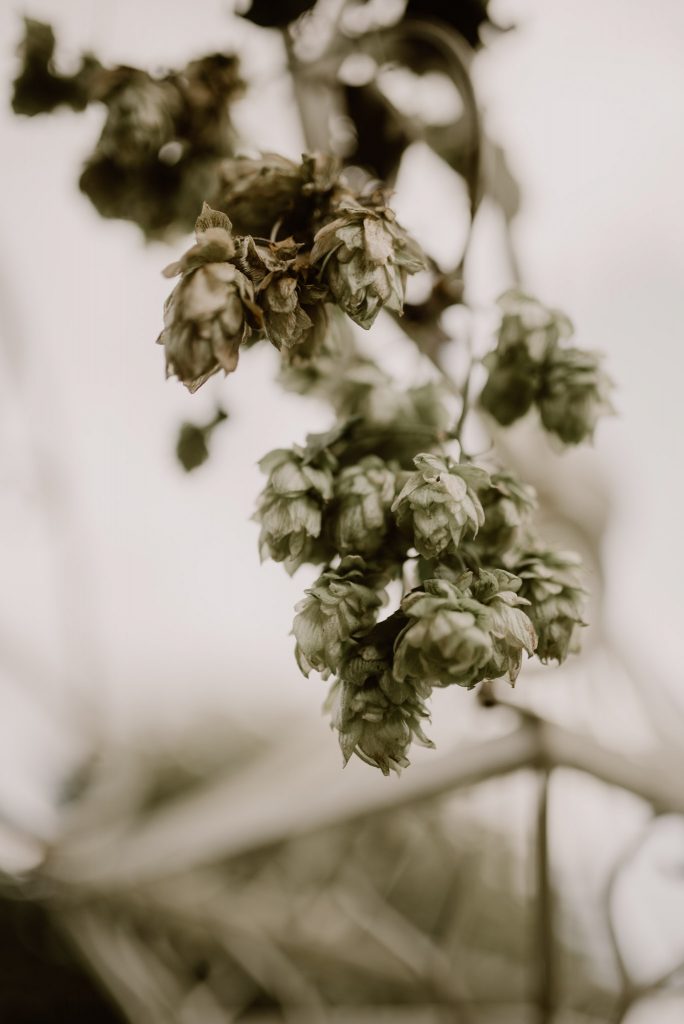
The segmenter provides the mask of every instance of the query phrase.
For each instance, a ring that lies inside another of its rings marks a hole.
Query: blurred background
[[[65,71],[90,50],[103,62],[161,70],[218,50],[239,53],[248,89],[230,109],[245,145],[297,158],[309,145],[281,32],[258,27],[218,0],[188,6],[180,0],[30,0],[0,8],[0,72],[3,187],[0,203],[0,544],[4,584],[0,598],[0,849],[0,1018],[9,1022],[67,1019],[153,1021],[621,1021],[661,1024],[684,1019],[684,941],[684,690],[680,654],[682,377],[684,85],[684,8],[678,1],[492,0],[487,13],[505,32],[485,25],[470,70],[486,133],[500,146],[512,177],[492,171],[503,192],[482,201],[464,274],[470,310],[450,309],[446,331],[487,331],[495,298],[512,283],[511,248],[525,289],[573,317],[579,344],[600,349],[616,385],[617,416],[600,424],[593,449],[559,455],[516,428],[505,443],[542,495],[550,532],[584,554],[594,603],[583,655],[561,669],[522,671],[516,707],[484,708],[467,692],[437,694],[431,734],[438,744],[400,778],[377,778],[359,761],[341,771],[339,751],[320,710],[325,690],[300,675],[292,657],[292,608],[315,573],[288,579],[279,565],[259,563],[253,509],[261,481],[256,461],[267,451],[329,425],[329,410],[276,387],[277,353],[257,348],[244,355],[237,375],[190,395],[164,375],[162,350],[154,345],[169,284],[159,272],[186,244],[146,241],[134,223],[101,219],[76,182],[105,118],[98,105],[38,118],[15,117],[9,105],[24,15],[53,23]],[[467,189],[423,140],[405,152],[395,184],[399,217],[438,261],[455,261],[466,240]],[[180,423],[210,419],[218,401],[229,411],[206,464],[186,475],[174,454]],[[392,99],[414,118],[459,116],[439,80],[410,84],[394,75]],[[373,331],[373,343],[407,380],[418,368],[390,321]],[[345,71],[352,85],[365,70],[351,61]],[[48,1006],[34,991],[44,975]]]

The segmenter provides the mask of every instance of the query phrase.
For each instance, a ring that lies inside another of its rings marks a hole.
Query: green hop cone
[[[298,604],[292,631],[296,639],[295,657],[302,672],[307,676],[312,669],[325,674],[338,671],[345,644],[356,634],[365,633],[370,629],[387,597],[381,586],[382,580],[370,570],[362,558],[355,556],[343,558],[337,569],[327,569],[306,592],[307,597]]]
[[[408,680],[438,686],[458,685],[470,688],[487,676],[486,668],[494,656],[494,640],[490,633],[490,613],[486,606],[471,597],[468,591],[446,580],[434,579],[425,582],[422,590],[412,592],[403,599],[401,607],[408,620],[395,645],[393,675],[400,681]]]
[[[530,602],[526,612],[533,624],[538,637],[536,654],[543,663],[554,660],[561,664],[575,645],[578,628],[585,625],[583,618],[586,593],[580,584],[580,560],[576,553],[538,548],[523,553],[515,568],[515,575],[521,579],[520,595]]]
[[[382,545],[388,530],[390,508],[395,495],[396,478],[394,473],[382,459],[372,455],[362,458],[359,463],[342,469],[336,481],[334,535],[337,548],[341,554],[355,553],[367,556],[375,554]]]
[[[484,513],[478,492],[489,485],[489,475],[482,469],[473,465],[455,463],[450,459],[436,455],[422,453],[413,459],[417,471],[411,474],[392,505],[392,510],[400,527],[412,530],[414,545],[424,558],[433,559],[444,553],[456,553],[465,533],[475,535],[484,522]]]
[[[316,233],[311,254],[311,264],[321,263],[321,273],[335,301],[350,318],[365,329],[369,329],[383,306],[398,313],[403,311],[406,277],[425,268],[425,259],[419,247],[396,221],[393,212],[381,201],[373,208],[363,205],[352,198],[343,200],[338,204],[335,218]]]
[[[521,481],[513,474],[507,471],[500,471],[492,474],[490,480],[491,485],[480,494],[484,515],[484,522],[479,531],[477,541],[478,553],[480,557],[485,556],[503,555],[511,548],[518,538],[522,526],[526,524],[536,507],[536,495],[534,489]]]
[[[251,331],[250,322],[259,322],[260,315],[254,301],[253,286],[247,277],[230,262],[236,252],[229,219],[205,205],[196,225],[197,243],[180,260],[165,269],[165,276],[183,275],[165,303],[164,312],[164,327],[157,341],[165,347],[167,375],[176,375],[190,391],[194,392],[209,378],[221,369],[227,374],[234,371],[238,362],[240,346],[247,340]]]
[[[541,385],[542,366],[550,347],[572,335],[572,323],[561,313],[520,292],[512,290],[501,296],[498,302],[503,314],[496,349],[488,354],[483,361],[489,372],[487,381],[480,396],[480,405],[503,426],[508,426],[526,414],[536,399]]]
[[[489,613],[489,631],[493,639],[493,656],[484,669],[484,678],[495,679],[505,676],[514,684],[521,668],[523,650],[531,657],[537,646],[537,636],[529,615],[529,601],[518,594],[523,582],[513,574],[501,569],[482,569],[473,578],[470,588],[471,595],[486,607]]]
[[[597,353],[573,347],[565,348],[557,347],[550,352],[544,367],[538,403],[542,422],[546,430],[558,436],[564,444],[575,445],[592,438],[598,419],[603,415],[613,411],[610,399],[611,381],[600,366],[601,358]]]
[[[422,725],[429,716],[425,702],[430,693],[430,687],[422,682],[416,686],[397,680],[392,671],[394,642],[406,619],[402,612],[398,612],[377,624],[369,633],[348,646],[340,670],[340,678],[331,695],[334,707],[333,726],[337,729],[345,763],[355,754],[367,763],[379,768],[386,775],[392,770],[398,771],[409,764],[408,751],[413,741],[430,748],[434,744],[423,734]]]
[[[254,518],[261,524],[259,543],[261,557],[283,562],[287,571],[292,573],[304,562],[320,563],[328,560],[333,553],[328,551],[320,540],[324,507],[332,499],[334,459],[325,451],[321,451],[315,459],[309,460],[301,448],[290,449],[278,449],[267,454],[259,463],[260,468],[270,477],[260,496]]]

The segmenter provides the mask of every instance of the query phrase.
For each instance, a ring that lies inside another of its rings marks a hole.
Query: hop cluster
[[[564,344],[573,334],[572,324],[565,315],[513,290],[498,300],[503,313],[496,349],[483,360],[490,374],[480,396],[481,405],[503,426],[510,425],[527,413],[534,403],[538,406],[544,428],[566,444],[577,444],[592,438],[598,419],[611,411],[609,379],[602,369],[600,355]]]
[[[479,680],[507,676],[513,684],[519,672],[523,651],[532,656],[538,639],[527,613],[529,602],[518,594],[522,581],[509,573],[495,570],[464,574],[458,584],[439,579],[428,580],[421,589],[406,596],[397,612],[362,634],[358,614],[351,619],[355,632],[349,632],[347,643],[341,642],[337,621],[333,629],[335,648],[324,646],[329,617],[324,619],[306,602],[307,619],[304,630],[311,649],[333,654],[324,661],[326,673],[337,674],[329,700],[345,763],[354,753],[386,773],[409,765],[408,752],[413,742],[432,747],[422,728],[429,715],[426,702],[434,686],[458,685],[472,688]],[[328,574],[324,574],[311,593],[326,585]],[[303,624],[294,620],[298,639]],[[370,599],[366,596],[364,606],[370,609]],[[362,562],[356,568],[363,573]]]
[[[305,367],[290,367],[287,372],[301,391],[321,389],[345,415],[329,433],[308,437],[306,448],[277,453],[262,466],[271,474],[261,500],[262,552],[283,559],[294,548],[299,554],[292,567],[305,561],[326,566],[297,608],[293,629],[298,665],[307,676],[312,669],[333,680],[328,704],[345,761],[353,754],[386,772],[406,766],[412,742],[429,744],[422,729],[428,716],[427,702],[433,688],[455,685],[470,689],[484,680],[505,679],[514,685],[525,655],[563,660],[581,617],[582,594],[574,558],[536,546],[530,520],[536,506],[535,492],[508,470],[487,470],[461,455],[458,461],[446,453],[449,398],[445,389],[434,382],[401,392],[380,369],[359,355],[354,347],[334,335],[324,340],[322,353]],[[297,475],[285,493],[277,474],[286,466],[324,465],[328,471],[326,496],[312,494],[309,482]],[[295,515],[290,527],[279,505],[284,499],[311,508],[311,532],[302,544],[301,518]],[[378,621],[388,598],[387,583],[393,579],[403,580],[405,594],[397,611]],[[346,366],[340,381],[327,372],[315,377],[320,359]],[[281,527],[277,543],[262,544],[273,509]]]
[[[384,304],[400,313],[406,276],[424,266],[418,248],[398,226],[389,208],[377,208],[376,192],[366,207],[356,200],[353,208],[329,158],[305,157],[301,165],[273,156],[261,162],[241,160],[223,165],[228,182],[231,170],[236,176],[231,187],[225,186],[222,202],[232,216],[237,215],[239,227],[259,230],[271,235],[270,241],[258,234],[238,234],[227,214],[213,209],[206,204],[196,226],[197,244],[165,273],[185,275],[167,305],[162,342],[184,339],[184,348],[197,347],[187,325],[192,321],[223,319],[218,286],[204,291],[206,310],[191,303],[191,316],[179,301],[187,289],[187,275],[195,274],[198,259],[206,266],[201,279],[217,278],[224,283],[223,293],[231,307],[225,314],[233,328],[240,302],[243,308],[240,336],[231,333],[231,358],[216,358],[216,369],[235,370],[239,345],[250,337],[265,337],[289,359],[301,363],[311,359],[324,342],[328,320],[327,304],[334,305],[368,327]],[[360,242],[352,262],[362,276],[357,276],[353,303],[340,285],[341,277],[330,270],[334,262],[346,266],[338,233],[350,240],[341,227],[345,215],[353,222],[352,234]],[[167,355],[167,369],[178,376],[193,391],[210,375],[204,362],[179,358],[177,345]],[[280,242],[274,237],[285,222],[292,232]],[[357,301],[367,310],[361,317]],[[220,244],[214,229],[223,231]],[[191,290],[199,298],[197,282]],[[235,165],[243,172],[242,178],[235,170]],[[316,223],[325,222],[316,233]]]

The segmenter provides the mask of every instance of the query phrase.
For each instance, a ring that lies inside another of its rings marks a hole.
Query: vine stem
[[[550,1024],[553,1018],[555,998],[554,993],[555,985],[553,949],[554,945],[553,910],[553,902],[549,842],[549,785],[551,772],[549,768],[543,767],[540,774],[540,787],[538,796],[536,848],[537,892],[537,922],[536,926],[537,960],[539,967],[538,992],[539,1020],[540,1024]]]

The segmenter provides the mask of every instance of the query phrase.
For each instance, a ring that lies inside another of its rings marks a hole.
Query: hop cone
[[[577,444],[593,437],[596,424],[600,416],[612,411],[609,395],[611,385],[609,379],[600,367],[600,355],[571,346],[565,349],[557,348],[551,353],[544,368],[542,385],[538,401],[542,422],[547,431],[555,434],[566,444]]]
[[[366,456],[357,464],[344,468],[337,479],[335,494],[336,502],[336,514],[334,534],[337,547],[341,554],[354,553],[371,556],[378,551],[387,533],[389,510],[395,495],[395,473],[377,456]]]
[[[339,202],[337,217],[317,232],[311,254],[311,263],[321,262],[321,272],[335,301],[356,323],[368,330],[383,306],[398,313],[402,312],[407,274],[413,274],[425,268],[425,260],[418,246],[397,223],[391,210],[383,206],[373,209],[363,206],[351,198]]]
[[[481,556],[502,555],[510,549],[518,538],[521,526],[525,524],[536,507],[536,496],[533,488],[519,480],[516,476],[506,470],[492,474],[489,487],[480,494],[484,515],[484,522],[478,533],[478,549]]]
[[[304,268],[298,254],[299,246],[290,239],[280,243],[257,244],[251,236],[241,240],[238,263],[254,283],[256,300],[260,306],[264,333],[277,349],[291,351],[298,348],[306,352],[309,357],[321,342],[325,329],[326,317],[322,300],[323,292],[307,285],[303,275]]]
[[[196,390],[210,377],[221,369],[227,374],[236,369],[240,346],[250,334],[248,319],[258,316],[252,284],[230,261],[235,252],[230,222],[224,215],[211,210],[206,206],[196,225],[197,244],[186,253],[180,261],[165,268],[165,276],[183,275],[166,302],[164,309],[164,327],[157,341],[165,347],[167,375],[175,375],[192,391]]]
[[[518,577],[502,569],[482,569],[474,578],[470,587],[471,595],[488,609],[489,617],[488,629],[493,640],[493,654],[483,671],[483,678],[496,679],[506,675],[514,685],[521,667],[523,650],[531,657],[537,646],[537,637],[529,615],[529,601],[519,594],[523,582]]]
[[[488,474],[478,467],[455,463],[451,460],[433,454],[419,454],[413,460],[416,467],[392,505],[399,526],[412,529],[414,544],[420,554],[429,559],[438,557],[441,553],[455,553],[465,532],[475,535],[484,521],[484,513],[478,493],[489,484]]]
[[[338,568],[326,570],[306,592],[307,597],[297,605],[297,613],[293,625],[293,632],[297,642],[295,655],[300,668],[306,677],[312,669],[323,673],[336,672],[339,667],[345,643],[356,634],[367,632],[374,623],[379,609],[387,599],[384,590],[378,590],[378,580],[369,570],[362,558],[351,556],[343,559]]]
[[[530,602],[527,613],[538,635],[537,655],[543,663],[554,660],[560,663],[564,661],[572,647],[578,627],[585,625],[583,615],[586,594],[579,582],[580,559],[574,553],[544,549],[536,549],[523,554],[515,569],[515,573],[522,581],[520,595]]]
[[[319,539],[321,535],[323,508],[333,495],[333,459],[323,451],[315,461],[308,461],[300,448],[280,449],[271,452],[260,461],[259,466],[270,477],[260,497],[255,518],[261,525],[259,544],[262,560],[268,557],[284,563],[288,572],[292,573],[304,562],[321,562],[327,560],[328,555]]]
[[[309,239],[316,229],[316,223],[327,209],[328,198],[336,190],[339,168],[334,158],[324,155],[305,156],[299,165],[277,154],[267,153],[256,159],[236,158],[224,161],[221,167],[218,205],[227,210],[238,234],[251,235],[257,238],[270,238],[273,227],[278,224],[280,237],[294,236],[299,240]]]
[[[340,680],[333,689],[334,711],[333,724],[339,732],[339,739],[345,762],[354,754],[387,774],[392,770],[398,771],[409,764],[407,753],[412,742],[433,746],[422,730],[422,724],[429,716],[424,702],[431,688],[421,683],[416,687],[407,682],[400,682],[392,675],[393,647],[398,633],[407,620],[400,611],[375,626],[371,631],[348,648],[340,670]]]
[[[394,676],[401,681],[407,680],[442,686],[454,684],[471,687],[486,676],[486,667],[494,657],[494,642],[490,632],[490,615],[487,608],[455,584],[442,579],[427,580],[423,590],[410,593],[403,601],[401,607],[409,621],[397,639],[394,658]]]
[[[541,383],[541,366],[550,347],[572,334],[572,324],[560,311],[548,308],[528,295],[512,290],[501,296],[498,303],[503,313],[496,349],[485,357],[484,363],[490,373],[480,397],[480,404],[502,425],[507,426],[526,414],[537,397]]]

